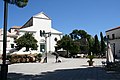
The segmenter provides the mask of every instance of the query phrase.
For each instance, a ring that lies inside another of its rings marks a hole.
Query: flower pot
[[[89,65],[89,66],[93,66],[94,61],[88,61]]]

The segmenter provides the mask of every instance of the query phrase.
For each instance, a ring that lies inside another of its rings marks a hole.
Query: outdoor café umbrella
[[[114,62],[113,54],[111,48],[110,43],[108,43],[108,48],[107,52],[108,50],[107,54],[106,59],[107,57],[107,62]]]

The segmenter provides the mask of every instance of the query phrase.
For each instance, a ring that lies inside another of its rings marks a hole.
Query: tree
[[[28,0],[3,0],[6,1],[11,4],[15,4],[17,6],[21,8],[25,7],[28,3]]]
[[[92,52],[96,55],[99,55],[100,51],[100,46],[99,42],[98,37],[96,34],[94,38],[95,38],[94,46],[93,47],[94,51]]]
[[[106,47],[104,39],[102,32],[100,32],[101,42],[101,55],[105,56],[106,51]]]
[[[93,48],[95,40],[91,35],[86,39],[88,39],[89,49],[89,53],[88,53],[90,56],[91,52],[94,52],[94,46]]]
[[[76,29],[71,32],[73,33],[70,33],[70,37],[74,40],[78,40],[79,39],[78,32],[79,30]]]
[[[69,57],[71,54],[71,56],[76,54],[80,52],[80,43],[75,40],[75,41],[68,35],[64,35],[62,39],[58,41],[57,42],[57,48],[60,48],[58,49],[62,48],[67,51],[67,53],[66,57]],[[70,54],[69,55],[69,53],[70,53]]]
[[[78,32],[79,38],[80,36],[83,40],[83,38],[87,38],[87,34],[88,35],[86,31],[82,30],[79,30]]]
[[[15,42],[17,46],[16,47],[18,50],[24,47],[26,47],[26,51],[28,51],[30,47],[32,50],[37,50],[38,44],[37,46],[37,41],[33,36],[33,34],[26,32],[28,33],[26,33],[22,36],[19,38],[15,40]]]
[[[74,42],[73,41],[69,51],[71,56],[74,55],[75,55],[79,53],[80,53],[80,47],[78,42],[78,44]]]
[[[62,48],[65,50],[67,50],[67,57],[70,55],[68,54],[71,48],[72,40],[69,36],[70,35],[66,35],[64,36],[63,37],[63,38],[57,42],[57,46],[59,49]]]
[[[78,49],[82,51],[79,53],[87,53],[91,50],[89,50],[91,46],[89,46],[89,41],[91,37],[91,35],[90,35],[84,30],[78,30],[76,29],[72,31],[73,32],[69,34],[71,38],[72,38],[74,42],[79,44],[79,48],[81,49]]]
[[[70,33],[70,37],[74,40],[78,40],[81,39],[89,37],[88,36],[87,32],[84,30],[78,30],[76,29],[71,32],[73,33]]]

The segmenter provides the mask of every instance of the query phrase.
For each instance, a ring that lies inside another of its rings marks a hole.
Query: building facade
[[[108,40],[109,43],[110,41],[112,51],[114,56],[117,57],[119,57],[120,59],[120,27],[115,27],[117,28],[110,29],[106,31],[106,36]]]
[[[39,13],[33,16],[21,27],[19,27],[15,26],[9,29],[7,35],[8,35],[7,38],[7,49],[9,53],[12,49],[15,49],[16,43],[15,45],[14,40],[20,37],[26,33],[27,32],[33,33],[34,38],[38,41],[37,43],[38,47],[37,51],[43,52],[43,51],[47,50],[47,52],[53,52],[55,51],[55,47],[56,43],[55,38],[58,40],[60,40],[62,36],[62,32],[56,30],[52,28],[52,23],[51,23],[52,21],[47,15],[42,12],[40,13]],[[3,31],[2,33],[3,29],[1,29],[0,34],[1,32],[0,37],[0,49],[1,53],[0,54],[2,53],[2,47],[3,49],[2,42],[3,42],[2,39],[3,35],[2,37]],[[40,31],[45,32],[45,36],[40,36]]]
[[[16,32],[10,33],[8,30],[7,33],[7,47],[6,45],[7,49],[6,47],[6,53],[8,53],[13,50],[14,50],[14,45],[15,45],[14,41],[15,37],[16,39],[18,35],[17,36]],[[0,54],[4,53],[3,52],[3,29],[1,27],[0,32]]]

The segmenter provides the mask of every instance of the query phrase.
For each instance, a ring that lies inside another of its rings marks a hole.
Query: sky
[[[120,0],[29,0],[28,4],[26,7],[22,8],[18,8],[17,6],[10,4],[8,6],[8,24],[7,29],[8,29],[13,26],[23,26],[32,16],[41,12],[43,12],[47,15],[52,19],[52,27],[64,33],[64,34],[68,34],[72,32],[74,29],[83,30],[84,30],[89,34],[93,36],[97,34],[99,37],[100,32],[104,32],[103,33],[105,36],[105,31],[112,28],[120,26]],[[4,12],[4,1],[2,0],[0,2],[0,28],[3,28]]]

